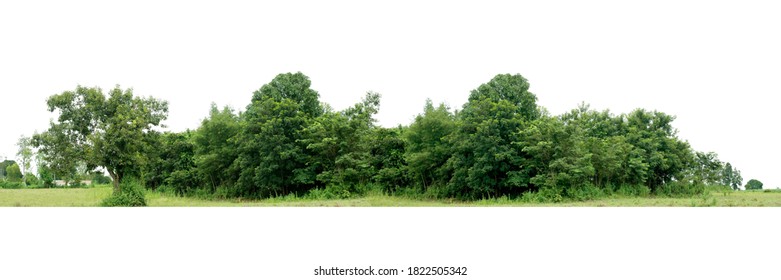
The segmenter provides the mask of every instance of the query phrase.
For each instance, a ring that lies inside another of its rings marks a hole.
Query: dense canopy
[[[411,124],[392,128],[377,127],[373,116],[380,110],[380,95],[371,91],[353,106],[338,112],[321,102],[308,77],[301,73],[283,73],[251,94],[249,105],[241,112],[213,105],[200,127],[194,130],[160,133],[153,129],[167,117],[167,103],[156,99],[135,97],[131,90],[112,89],[106,97],[99,88],[81,88],[52,96],[48,101],[50,110],[59,112],[58,122],[52,122],[50,130],[34,136],[32,142],[39,148],[48,170],[62,177],[75,173],[82,163],[88,172],[102,166],[118,182],[128,175],[140,180],[147,188],[169,190],[181,195],[203,195],[215,197],[261,198],[290,195],[314,195],[330,197],[348,197],[372,190],[437,198],[474,199],[504,197],[522,197],[538,201],[583,200],[606,195],[691,195],[702,193],[705,185],[723,185],[736,188],[742,183],[740,172],[729,164],[721,162],[715,153],[694,152],[686,141],[679,139],[672,124],[676,117],[661,112],[640,109],[624,114],[593,110],[585,103],[562,115],[552,115],[539,105],[528,80],[518,74],[501,74],[471,91],[467,104],[457,110],[427,102]]]

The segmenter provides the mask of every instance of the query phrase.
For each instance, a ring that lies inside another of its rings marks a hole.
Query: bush
[[[547,203],[553,203],[562,202],[564,198],[560,189],[549,187],[544,187],[535,192],[527,192],[522,195],[522,200],[526,202]]]
[[[23,184],[20,182],[1,181],[0,181],[0,189],[19,189],[23,187]]]
[[[182,194],[180,193],[174,188],[170,186],[166,185],[162,185],[153,190],[156,192],[170,196],[182,196]]]
[[[632,197],[644,197],[649,195],[651,191],[650,190],[647,186],[641,185],[621,185],[616,192],[617,194],[621,196]]]
[[[570,198],[577,201],[583,201],[590,200],[605,196],[605,194],[602,189],[599,188],[589,183],[587,183],[580,186],[567,188],[564,193],[566,197]]]
[[[709,186],[705,186],[705,190],[711,192],[732,192],[733,190],[731,187],[722,185],[707,185]]]
[[[102,206],[111,207],[126,207],[145,206],[147,205],[142,185],[138,181],[130,179],[132,180],[127,180],[121,183],[121,192],[117,194],[113,194],[109,197],[103,200]]]
[[[363,195],[366,191],[367,187],[363,186],[353,185],[333,184],[328,186],[324,189],[313,189],[308,192],[305,197],[311,199],[347,199]]]
[[[661,186],[656,189],[655,194],[658,195],[672,197],[687,197],[704,194],[705,192],[705,186],[700,184],[696,184],[681,182],[671,182]]]
[[[98,172],[94,172],[96,173],[93,173],[91,179],[93,184],[98,185],[110,184],[112,183],[112,179],[109,177],[102,174]]]
[[[189,196],[194,197],[200,199],[209,200],[214,199],[214,195],[211,190],[200,188],[196,188],[198,189],[191,189],[188,193]]]
[[[213,197],[216,199],[226,199],[232,197],[233,197],[233,195],[231,191],[228,187],[224,186],[220,186],[219,188],[218,186],[213,195]]]
[[[38,179],[35,175],[31,173],[27,173],[25,176],[25,181],[27,186],[34,186],[39,184],[39,180]]]

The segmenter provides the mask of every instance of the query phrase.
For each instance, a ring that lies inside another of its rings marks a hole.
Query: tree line
[[[457,110],[427,100],[422,111],[411,124],[388,128],[378,126],[373,116],[380,110],[380,94],[369,92],[350,108],[339,111],[320,101],[318,92],[311,88],[309,78],[301,73],[285,73],[277,76],[252,94],[250,104],[242,111],[212,105],[208,115],[197,129],[180,132],[161,132],[161,122],[167,118],[167,101],[134,96],[132,90],[116,87],[105,95],[100,88],[78,87],[74,90],[51,96],[47,101],[50,111],[59,113],[46,132],[34,135],[30,141],[38,150],[45,169],[62,177],[69,177],[80,164],[88,170],[106,170],[113,180],[115,193],[122,192],[122,180],[132,177],[150,189],[170,191],[182,195],[201,195],[226,198],[263,198],[291,195],[325,194],[338,197],[360,194],[372,188],[391,193],[467,200],[502,197],[526,197],[541,201],[582,200],[616,193],[626,195],[695,195],[703,192],[706,185],[722,185],[737,189],[742,183],[741,173],[730,164],[719,160],[717,154],[694,151],[686,141],[679,139],[672,123],[676,117],[661,112],[638,109],[624,115],[594,110],[585,104],[561,115],[553,115],[537,103],[537,97],[529,91],[529,83],[522,75],[501,74],[471,91],[467,103]]]

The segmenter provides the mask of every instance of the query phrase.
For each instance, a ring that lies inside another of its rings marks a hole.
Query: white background
[[[781,213],[775,209],[741,208],[452,208],[163,208],[129,209],[51,208],[14,209],[0,209],[2,228],[0,235],[0,279],[389,279],[717,279],[778,279],[778,254],[781,245],[777,240],[760,236],[778,236],[777,216]],[[313,270],[319,266],[360,267],[405,269],[409,266],[468,266],[468,276],[450,277],[411,276],[381,277],[313,276]]]
[[[47,128],[46,97],[80,85],[110,88],[116,84],[134,88],[136,93],[170,101],[169,130],[195,129],[213,102],[243,110],[254,91],[281,72],[301,71],[310,77],[322,100],[340,110],[354,103],[369,89],[383,94],[379,123],[386,126],[409,123],[422,109],[426,97],[459,108],[473,89],[500,73],[519,73],[528,78],[540,104],[557,115],[583,102],[621,114],[638,107],[657,109],[679,117],[674,124],[696,150],[714,151],[743,171],[744,179],[758,178],[770,189],[781,185],[776,161],[780,158],[776,96],[781,92],[780,13],[775,1],[481,1],[467,2],[435,1],[265,1],[261,4],[241,1],[3,1],[0,5],[0,155],[14,158],[16,138]],[[317,266],[365,266],[406,268],[415,265],[469,266],[469,279],[777,279],[779,246],[776,209],[651,209],[647,208],[597,209],[476,208],[226,209],[83,209],[38,208],[32,209],[0,209],[0,279],[319,279],[311,274]]]

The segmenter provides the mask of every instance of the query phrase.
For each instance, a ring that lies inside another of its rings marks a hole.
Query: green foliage
[[[452,147],[452,156],[448,159],[447,166],[453,172],[447,186],[451,196],[463,199],[475,199],[487,197],[498,197],[506,194],[517,195],[529,189],[527,172],[523,168],[525,160],[513,144],[517,140],[516,133],[526,123],[539,118],[541,113],[536,104],[536,96],[528,91],[529,85],[526,79],[519,75],[496,75],[492,80],[472,91],[468,101],[458,116],[458,129],[448,138]]]
[[[241,170],[236,185],[238,195],[249,197],[267,197],[307,191],[315,186],[316,170],[310,163],[312,155],[307,149],[307,144],[303,142],[306,128],[317,118],[323,114],[323,109],[319,101],[319,94],[310,88],[309,78],[300,73],[278,74],[272,81],[253,93],[252,102],[242,116],[241,131],[238,136],[239,155],[235,163],[237,170]]]
[[[102,185],[109,184],[113,183],[110,177],[106,176],[101,172],[94,172],[90,175],[90,179],[94,185]]]
[[[54,182],[54,172],[45,164],[39,164],[38,168],[38,172],[41,185],[46,188],[51,188],[55,187]]]
[[[452,155],[451,146],[447,139],[457,128],[456,118],[443,103],[436,107],[427,99],[423,114],[417,116],[414,121],[405,132],[404,136],[406,140],[407,146],[405,158],[409,169],[409,175],[416,186],[420,187],[424,192],[431,187],[441,187],[447,184],[450,176],[449,171],[444,165]]]
[[[222,186],[231,186],[238,180],[239,171],[232,167],[238,156],[238,148],[237,137],[241,129],[239,116],[235,114],[231,108],[225,107],[220,111],[215,104],[212,104],[209,117],[203,120],[200,127],[196,130],[192,137],[194,152],[193,160],[199,175],[202,176],[201,180],[207,187],[213,191]]]
[[[704,194],[705,193],[705,189],[704,185],[700,184],[694,184],[687,182],[677,182],[672,182],[659,186],[654,192],[656,195],[672,197],[687,197]]]
[[[5,160],[1,162],[0,163],[0,180],[4,179],[7,177],[6,168],[10,166],[16,164],[16,162],[12,160]]]
[[[535,192],[527,192],[522,195],[522,200],[526,202],[543,203],[556,203],[564,201],[564,197],[562,194],[562,190],[558,188],[544,187]]]
[[[17,146],[18,146],[17,157],[19,160],[19,164],[20,170],[23,175],[23,181],[27,184],[26,176],[30,171],[33,155],[32,145],[32,141],[30,137],[27,137],[23,135],[18,139]]]
[[[704,194],[707,186],[720,184],[738,188],[743,180],[739,171],[727,163],[722,163],[716,154],[693,151],[687,142],[679,139],[672,125],[675,117],[661,112],[639,109],[620,115],[590,109],[585,103],[566,113],[555,116],[536,104],[537,98],[529,89],[529,82],[520,75],[501,74],[473,90],[462,110],[453,112],[443,104],[435,105],[428,99],[422,111],[408,127],[378,128],[373,116],[379,112],[380,95],[369,91],[359,103],[338,112],[321,102],[308,77],[300,73],[280,74],[254,92],[245,112],[236,113],[229,107],[220,109],[212,103],[209,114],[194,131],[160,133],[155,129],[167,116],[167,103],[151,98],[134,97],[132,91],[115,88],[106,95],[98,88],[81,87],[50,97],[47,101],[50,111],[57,111],[58,117],[46,132],[19,141],[21,155],[26,142],[39,148],[38,158],[40,183],[29,177],[29,182],[51,187],[55,178],[74,182],[91,177],[97,184],[109,182],[90,171],[106,169],[113,179],[116,195],[108,204],[134,204],[135,191],[122,192],[124,177],[139,177],[145,186],[160,193],[209,199],[223,198],[255,199],[271,197],[325,199],[352,199],[368,192],[377,192],[424,199],[479,200],[521,200],[539,203],[594,200],[607,196],[630,197],[656,195],[666,197],[693,196]],[[2,164],[3,177],[11,164]]]
[[[19,167],[16,163],[15,163],[5,168],[6,174],[6,179],[11,182],[22,182],[22,177],[23,177]]]
[[[591,200],[603,197],[607,197],[606,196],[605,190],[589,183],[584,184],[580,184],[564,189],[564,196],[576,201],[584,201]]]
[[[373,115],[379,111],[380,94],[368,92],[361,102],[341,112],[333,112],[329,110],[314,120],[303,132],[305,137],[299,141],[306,145],[306,152],[311,155],[310,163],[306,172],[315,175],[316,185],[362,185],[371,182],[373,171],[371,163],[372,159],[370,148],[373,130],[375,129]]]
[[[731,186],[735,190],[739,190],[739,188],[742,184],[743,179],[739,170],[738,170],[731,165],[731,163],[727,162],[721,172],[721,185]]]
[[[23,185],[21,181],[17,182],[9,181],[0,181],[0,189],[19,189],[23,187]]]
[[[640,154],[647,165],[647,185],[653,190],[676,179],[682,179],[685,171],[692,165],[693,155],[688,143],[679,140],[676,136],[677,132],[671,125],[674,117],[657,111],[649,112],[642,109],[638,109],[626,116],[627,142],[640,149]]]
[[[650,188],[644,185],[638,184],[630,185],[632,184],[621,185],[615,192],[615,193],[621,196],[630,197],[644,197],[649,196],[651,192]]]
[[[189,130],[181,133],[174,133],[168,132],[164,133],[157,138],[157,144],[154,150],[154,156],[151,156],[144,173],[146,186],[153,189],[165,185],[175,189],[177,193],[183,194],[188,192],[203,185],[200,174],[196,168],[194,159],[195,147],[191,140],[192,134]]]
[[[101,205],[105,207],[128,207],[147,206],[147,202],[145,196],[143,186],[137,179],[127,178],[121,182],[120,192],[115,192],[109,197],[102,201]]]
[[[122,90],[118,85],[105,96],[100,88],[94,87],[90,88],[78,86],[75,91],[68,91],[49,97],[47,103],[50,112],[59,112],[57,122],[51,122],[50,127],[46,132],[33,136],[33,145],[38,147],[49,167],[58,178],[72,178],[79,163],[85,163],[87,171],[100,167],[105,168],[114,180],[115,192],[120,193],[119,181],[126,175],[140,175],[141,167],[148,161],[146,154],[150,147],[149,139],[157,133],[151,129],[157,126],[167,117],[168,107],[167,102],[151,98],[134,97],[132,89]]]
[[[28,172],[24,177],[25,185],[28,186],[35,186],[39,185],[39,181],[37,177],[33,174]]]
[[[305,198],[312,199],[348,199],[362,196],[366,192],[367,188],[362,185],[329,185],[325,188],[321,189],[312,189],[306,194]]]
[[[378,127],[373,130],[373,134],[369,140],[370,165],[375,174],[372,178],[372,181],[382,187],[383,190],[391,193],[410,184],[409,168],[405,159],[405,154],[407,150],[407,144],[403,139],[404,127],[392,128],[382,128]]]
[[[531,176],[530,183],[540,188],[557,189],[573,189],[572,194],[576,194],[575,189],[591,189],[590,180],[594,177],[595,171],[591,161],[592,155],[587,149],[582,140],[584,136],[577,126],[565,124],[562,120],[557,118],[544,117],[531,122],[528,127],[518,134],[519,141],[515,142],[521,151],[527,154],[526,171]],[[587,194],[578,190],[577,198]],[[564,190],[563,195],[567,196],[569,192]]]
[[[707,185],[714,185],[722,183],[722,171],[724,168],[724,164],[718,159],[718,155],[713,152],[705,153],[697,151],[694,156],[694,165],[692,169],[695,183],[701,183]]]
[[[762,190],[763,184],[763,183],[758,180],[754,179],[750,179],[747,183],[745,187],[746,190]]]

